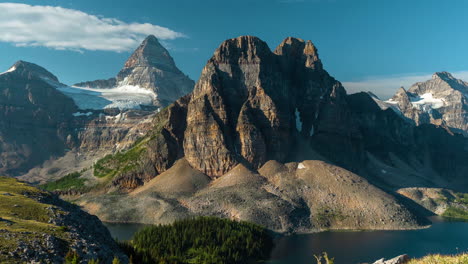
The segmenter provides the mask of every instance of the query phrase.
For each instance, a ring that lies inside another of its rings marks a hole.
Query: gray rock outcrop
[[[410,261],[410,259],[408,255],[401,255],[399,256],[389,260],[381,259],[373,263],[374,264],[404,264]]]

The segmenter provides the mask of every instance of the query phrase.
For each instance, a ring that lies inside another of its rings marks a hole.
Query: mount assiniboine
[[[102,93],[103,97],[113,102],[112,104],[104,106],[107,108],[117,107],[122,108],[134,108],[143,105],[153,105],[159,107],[165,107],[172,103],[176,100],[192,91],[194,84],[192,80],[178,69],[169,53],[159,42],[155,36],[150,35],[146,38],[125,63],[124,68],[118,73],[116,77],[105,80],[99,80],[75,84],[74,86],[83,89],[66,89],[62,91],[77,99],[75,101],[82,101],[75,93],[82,94],[83,93],[88,94],[87,91],[91,93],[96,92]],[[88,104],[87,107],[95,107]],[[128,95],[133,93],[133,97]]]

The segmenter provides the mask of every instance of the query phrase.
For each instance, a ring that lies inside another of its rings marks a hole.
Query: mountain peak
[[[306,67],[314,69],[322,69],[323,67],[318,55],[318,51],[314,44],[309,40],[307,42],[299,38],[288,37],[276,48],[274,53],[281,56],[285,56],[289,58],[295,58],[303,63],[305,62]]]
[[[219,62],[227,62],[229,63],[237,60],[250,61],[256,58],[264,58],[272,55],[272,53],[266,42],[263,41],[257,37],[253,36],[240,36],[240,37],[229,39],[223,42],[215,52],[212,59]]]
[[[36,64],[28,62],[21,60],[19,60],[6,71],[9,72],[14,72],[20,74],[32,75],[36,77],[40,77],[49,79],[53,81],[58,82],[58,78],[50,72],[44,68]]]
[[[149,35],[140,45],[134,52],[126,62],[124,68],[147,67],[151,66],[159,68],[175,68],[175,64],[173,59],[170,55],[168,51],[161,45],[157,38],[153,35]]]
[[[454,80],[456,79],[451,73],[444,71],[440,72],[437,72],[432,75],[432,79],[438,79],[447,80],[445,81],[450,80]]]
[[[159,42],[157,38],[153,35],[148,35],[144,40],[142,43],[142,44],[146,43],[150,43],[153,42],[151,43],[159,44]]]

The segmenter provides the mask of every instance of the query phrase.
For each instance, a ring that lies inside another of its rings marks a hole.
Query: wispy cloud
[[[394,95],[398,88],[402,86],[408,89],[409,87],[417,82],[423,82],[432,78],[432,74],[418,74],[395,76],[372,77],[359,81],[347,82],[343,82],[343,85],[349,94],[364,91],[368,91],[372,92],[382,99],[386,99],[390,98]],[[468,80],[468,71],[459,71],[451,74],[458,79]]]
[[[127,23],[114,18],[108,18],[95,16],[78,10],[49,6],[34,6],[25,4],[7,3],[0,3],[0,42],[12,43],[17,46],[41,46],[61,50],[73,50],[77,51],[90,50],[96,50],[121,52],[134,49],[145,36],[152,34],[163,40],[171,40],[185,36],[183,34],[164,27],[147,23]]]

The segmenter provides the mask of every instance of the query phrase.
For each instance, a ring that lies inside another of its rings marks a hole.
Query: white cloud
[[[41,46],[61,50],[73,50],[77,51],[90,50],[99,50],[121,52],[134,49],[147,35],[153,34],[158,38],[164,40],[169,40],[184,37],[184,35],[167,28],[147,23],[127,23],[114,18],[106,18],[88,14],[81,11],[59,7],[47,6],[34,6],[25,4],[7,3],[0,3],[0,41],[5,42],[12,43],[17,46]]]
[[[368,91],[372,92],[382,99],[386,99],[390,98],[394,95],[398,88],[402,86],[407,89],[411,86],[417,82],[423,82],[428,80],[432,78],[432,72],[427,74],[418,74],[398,76],[374,77],[369,78],[359,81],[347,82],[343,82],[343,85],[349,94],[355,93],[363,91]],[[456,78],[464,80],[468,80],[468,71],[458,71],[451,74]]]

